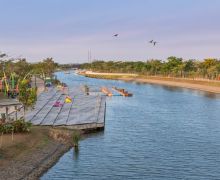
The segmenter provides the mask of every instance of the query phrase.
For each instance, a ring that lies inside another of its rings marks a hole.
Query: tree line
[[[36,63],[30,63],[24,58],[12,59],[8,59],[6,55],[5,55],[0,53],[0,79],[4,76],[4,72],[7,77],[11,75],[11,73],[13,73],[18,77],[21,79],[26,77],[24,76],[32,75],[51,76],[57,68],[58,66],[58,64],[54,62],[53,58],[47,58],[40,61]]]
[[[37,87],[31,87],[31,77],[33,76],[37,76],[42,78],[43,79],[46,77],[51,77],[58,66],[58,64],[54,62],[52,58],[47,58],[37,63],[29,63],[25,58],[19,59],[11,59],[13,58],[8,59],[6,54],[1,54],[0,52],[0,77],[1,87],[0,92],[4,93],[5,95],[6,96],[14,98],[18,96],[19,101],[23,103],[25,109],[29,107],[34,105],[37,99]]]
[[[165,61],[153,59],[154,60],[142,61],[94,61],[91,63],[85,63],[80,66],[80,68],[94,71],[98,72],[121,73],[136,73],[141,75],[156,76],[172,77],[191,78],[197,78],[216,79],[220,80],[220,60],[218,59],[210,58],[202,60],[203,61],[190,59],[188,60],[182,60],[184,59],[172,56],[167,58]]]

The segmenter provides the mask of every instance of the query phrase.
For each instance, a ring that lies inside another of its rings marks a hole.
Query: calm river
[[[127,98],[116,96],[107,99],[106,127],[104,132],[95,134],[80,142],[79,152],[75,153],[73,149],[68,152],[47,172],[41,178],[42,180],[57,179],[62,180],[81,179],[79,180],[108,179],[112,180],[121,179],[204,179],[220,179],[220,98],[213,94],[208,94],[203,92],[157,85],[128,83],[120,81],[116,81],[92,79],[70,74],[57,73],[58,78],[65,82],[70,86],[77,84],[104,85],[121,87],[133,93],[133,97]]]

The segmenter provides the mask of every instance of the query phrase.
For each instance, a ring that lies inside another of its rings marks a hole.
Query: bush
[[[29,122],[25,122],[24,119],[19,119],[21,120],[14,121],[13,124],[14,128],[14,132],[29,132],[30,131],[31,123]]]
[[[13,132],[13,128],[14,129],[12,124],[4,124],[3,127],[3,133],[7,133],[5,134]]]
[[[29,122],[25,122],[24,119],[19,119],[21,120],[17,120],[9,123],[4,123],[0,124],[0,133],[5,133],[3,134],[7,133],[6,134],[14,132],[15,133],[19,133],[28,132],[30,131],[31,123]]]
[[[52,83],[56,85],[58,85],[62,83],[57,79],[52,79]]]
[[[80,135],[80,133],[78,131],[74,131],[72,137],[72,142],[74,147],[78,147],[80,138],[81,138]]]
[[[18,98],[20,102],[22,102],[25,107],[25,109],[29,107],[35,106],[34,105],[37,100],[37,88],[31,88],[29,82],[30,81],[25,79],[19,82],[19,96]]]

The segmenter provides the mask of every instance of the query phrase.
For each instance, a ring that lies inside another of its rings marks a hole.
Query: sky
[[[126,60],[130,61],[154,59],[165,59],[170,56],[175,56],[189,59],[220,58],[220,0],[0,0],[0,52],[6,52],[9,56],[16,57],[24,57],[31,62],[35,62],[51,56],[57,63],[77,63],[88,62],[88,51],[91,51],[92,59],[107,60]],[[148,42],[152,39],[159,43],[155,46]],[[119,37],[112,37],[118,32]]]

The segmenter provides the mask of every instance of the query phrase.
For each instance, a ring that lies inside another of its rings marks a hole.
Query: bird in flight
[[[118,34],[114,34],[114,37],[118,37]]]
[[[153,44],[154,47],[158,42],[157,42],[153,40],[149,41],[149,43]]]

